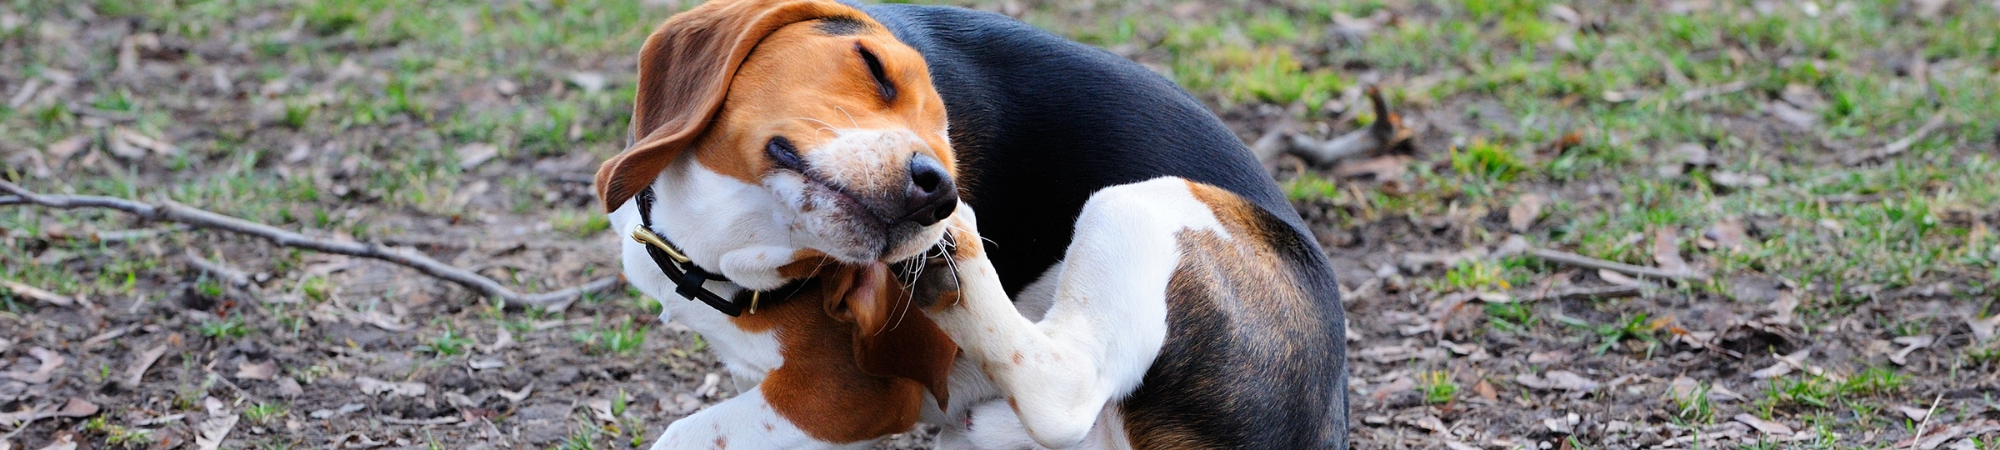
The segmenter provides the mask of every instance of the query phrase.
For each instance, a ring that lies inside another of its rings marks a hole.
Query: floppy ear
[[[699,136],[721,105],[736,70],[759,41],[776,30],[792,23],[831,17],[866,18],[858,11],[828,0],[735,1],[713,1],[672,17],[653,31],[639,53],[638,81],[631,123],[632,142],[628,149],[602,163],[596,177],[596,189],[608,213],[641,191]]]
[[[876,264],[861,269],[859,276],[836,276],[840,279],[853,281],[822,284],[833,291],[825,293],[827,311],[831,317],[856,324],[853,339],[857,367],[869,375],[910,379],[925,387],[933,395],[941,409],[949,404],[948,377],[952,363],[958,352],[957,346],[896,283],[889,279],[886,267]]]

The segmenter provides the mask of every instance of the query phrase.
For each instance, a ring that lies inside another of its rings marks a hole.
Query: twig
[[[73,306],[78,302],[74,299],[28,285],[9,280],[0,280],[0,287],[19,296],[59,306]]]
[[[247,274],[219,263],[210,261],[199,256],[190,248],[184,255],[189,264],[200,270],[224,279],[231,285],[238,288],[248,287],[252,281]]]
[[[411,268],[430,276],[456,283],[492,298],[500,299],[508,304],[529,307],[565,307],[569,301],[584,294],[610,288],[618,283],[617,277],[608,277],[592,281],[579,286],[541,294],[520,294],[485,276],[438,261],[423,254],[385,247],[377,243],[342,242],[313,238],[297,233],[168,201],[152,204],[101,196],[42,195],[25,189],[12,183],[0,181],[0,190],[19,196],[27,203],[59,209],[97,208],[118,210],[149,220],[181,223],[197,227],[258,237],[281,246],[381,260]]]
[[[1570,288],[1557,291],[1540,293],[1528,299],[1530,301],[1555,300],[1602,299],[1631,297],[1641,295],[1644,287],[1635,285],[1610,285],[1612,286],[1596,287]]]
[[[1324,142],[1317,142],[1312,138],[1299,133],[1291,136],[1291,151],[1318,165],[1330,164],[1339,160],[1373,150],[1390,148],[1404,145],[1414,136],[1414,132],[1403,125],[1402,118],[1391,110],[1377,87],[1371,86],[1366,91],[1376,114],[1376,119],[1369,127],[1353,131]]]
[[[1871,161],[1884,159],[1905,152],[1930,133],[1944,124],[1946,120],[1946,115],[1943,110],[1932,115],[1928,121],[1906,136],[1875,150],[1861,153],[1850,153],[1842,158],[1842,162],[1847,165],[1857,165]]]
[[[1942,399],[1943,393],[1939,393],[1932,403],[1924,418],[1919,424],[1913,438],[1910,441],[1913,448],[1921,445],[1923,436],[1929,421],[1934,414]]]
[[[1704,281],[1708,279],[1708,274],[1689,271],[1669,271],[1656,268],[1639,266],[1604,260],[1555,250],[1535,248],[1528,250],[1528,254],[1550,262],[1586,268],[1614,271],[1636,276],[1685,281]]]

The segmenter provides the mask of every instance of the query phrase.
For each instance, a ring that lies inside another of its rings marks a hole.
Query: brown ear
[[[958,352],[955,342],[938,327],[887,274],[887,266],[878,263],[858,269],[858,274],[836,278],[853,281],[823,284],[834,291],[827,293],[827,311],[831,317],[856,324],[853,339],[857,367],[869,375],[910,379],[925,387],[943,409],[949,402],[948,378],[952,363]]]
[[[641,191],[700,135],[722,103],[734,73],[757,43],[769,34],[791,23],[833,17],[866,18],[861,12],[829,0],[715,0],[674,16],[654,30],[639,53],[638,81],[631,123],[632,146],[602,164],[596,176],[596,189],[608,213]]]

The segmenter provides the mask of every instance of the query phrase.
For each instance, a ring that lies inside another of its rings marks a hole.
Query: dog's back
[[[951,142],[960,159],[960,181],[965,199],[982,217],[1003,219],[1006,225],[984,227],[992,261],[1010,295],[1034,282],[1063,257],[1083,205],[1099,189],[1172,175],[1223,189],[1256,212],[1239,223],[1266,237],[1270,252],[1255,256],[1225,252],[1186,259],[1174,276],[1169,337],[1142,387],[1123,403],[1134,443],[1217,448],[1345,448],[1347,417],[1344,321],[1331,268],[1305,225],[1249,150],[1200,102],[1163,77],[1111,53],[1069,41],[1001,15],[946,7],[872,4],[861,8],[924,56],[949,113]],[[1305,302],[1289,302],[1244,293],[1274,280],[1292,284]],[[1257,256],[1277,259],[1251,269]]]

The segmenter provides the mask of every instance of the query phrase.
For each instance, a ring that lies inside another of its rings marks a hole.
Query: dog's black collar
[[[649,255],[664,273],[676,286],[675,292],[690,300],[697,300],[731,317],[739,316],[746,311],[755,315],[761,298],[767,296],[766,292],[743,289],[729,300],[705,287],[707,281],[731,282],[725,276],[707,271],[695,264],[682,252],[653,229],[650,213],[656,196],[650,186],[638,193],[637,200],[642,220],[641,226],[633,229],[632,238],[643,245]],[[788,284],[767,294],[781,300],[797,292],[803,285],[803,279]]]

